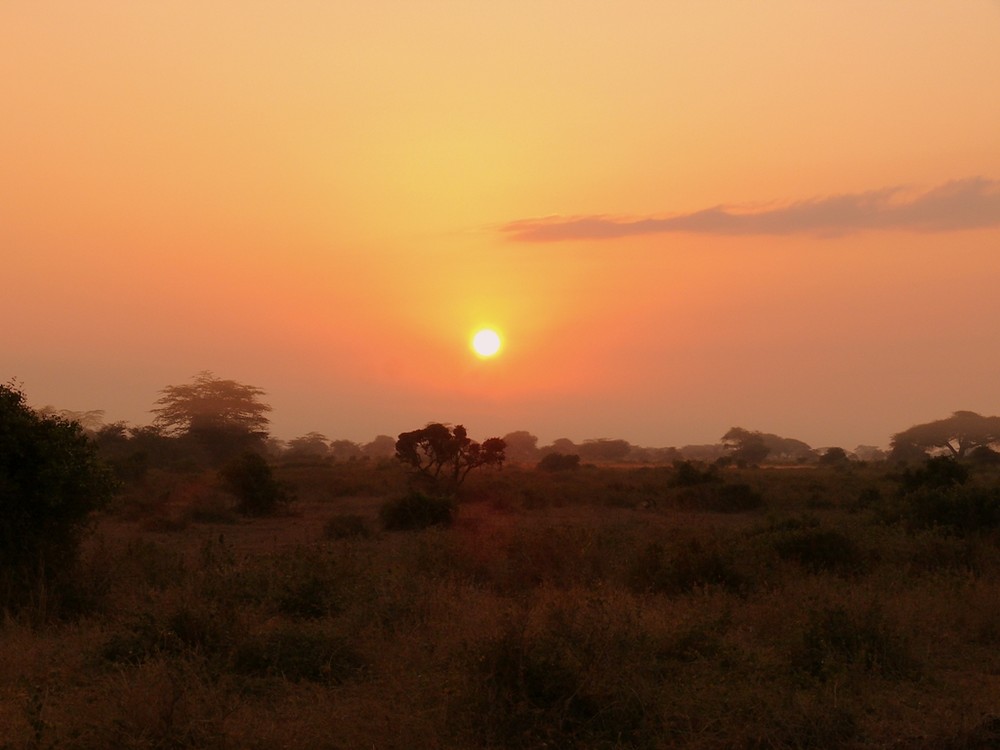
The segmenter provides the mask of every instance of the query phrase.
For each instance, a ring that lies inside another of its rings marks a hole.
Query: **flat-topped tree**
[[[1000,444],[1000,417],[985,417],[970,411],[956,411],[948,418],[916,425],[892,436],[892,454],[894,458],[904,458],[917,450],[925,452],[934,449],[946,449],[951,457],[958,460],[965,458],[969,453],[977,448]]]
[[[151,411],[156,415],[154,424],[169,434],[191,438],[206,448],[214,460],[225,460],[240,452],[262,448],[268,434],[269,419],[265,414],[273,409],[259,399],[265,392],[257,387],[219,378],[209,371],[203,371],[194,376],[192,384],[168,386],[161,391],[162,395],[156,402],[158,406]]]

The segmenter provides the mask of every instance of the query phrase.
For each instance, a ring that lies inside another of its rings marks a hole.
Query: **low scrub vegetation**
[[[1000,516],[1000,470],[986,463],[972,464],[962,481],[944,481],[952,467],[822,466],[774,470],[686,464],[633,468],[581,465],[563,472],[529,465],[470,473],[460,490],[444,498],[407,487],[406,466],[380,461],[303,461],[237,470],[298,498],[294,504],[251,505],[268,511],[238,512],[226,470],[149,471],[128,480],[119,503],[101,513],[60,588],[33,588],[0,622],[0,748],[408,747],[494,750],[498,748],[768,748],[898,748],[902,750],[994,746],[1000,731]]]

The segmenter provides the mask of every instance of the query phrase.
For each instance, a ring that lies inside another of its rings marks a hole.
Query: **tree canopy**
[[[109,503],[116,487],[112,474],[98,459],[95,445],[89,440],[79,424],[57,415],[40,415],[26,405],[23,394],[15,385],[0,385],[0,610],[16,591],[36,582],[41,575],[47,578],[65,571],[75,560],[82,532],[91,513]]]
[[[488,439],[481,444],[469,439],[465,426],[457,425],[452,429],[440,423],[431,423],[422,429],[401,433],[396,443],[396,455],[399,460],[412,467],[424,477],[439,486],[444,485],[452,489],[458,488],[472,469],[488,465],[500,467],[505,459],[506,444],[502,438],[496,437]]]
[[[757,464],[764,460],[770,452],[762,433],[758,431],[752,432],[740,427],[732,427],[722,438],[723,445],[730,451],[731,458],[736,461],[748,464]]]
[[[266,435],[269,421],[266,415],[272,408],[259,400],[266,393],[260,388],[218,378],[210,371],[203,371],[194,376],[192,383],[165,387],[152,412],[156,415],[154,423],[168,432],[176,434],[193,433],[205,430],[236,431]]]
[[[892,436],[892,454],[894,458],[904,458],[914,455],[918,451],[924,453],[935,449],[947,451],[948,455],[956,459],[962,459],[977,448],[1000,444],[1000,417],[985,417],[970,411],[955,411],[951,417],[916,425]]]

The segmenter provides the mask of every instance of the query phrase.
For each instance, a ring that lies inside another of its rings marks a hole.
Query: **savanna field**
[[[83,542],[79,565],[57,591],[39,590],[0,626],[0,748],[470,748],[895,748],[903,750],[990,748],[1000,745],[1000,470],[974,465],[964,480],[928,468],[881,463],[787,468],[716,468],[689,462],[671,466],[487,467],[470,474],[451,504],[409,489],[407,468],[396,460],[274,462],[270,467],[289,501],[264,517],[237,513],[231,482],[214,469],[153,469],[129,480]]]

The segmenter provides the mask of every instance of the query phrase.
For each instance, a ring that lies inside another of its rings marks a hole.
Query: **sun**
[[[501,340],[499,335],[494,329],[485,328],[476,332],[472,339],[472,348],[477,355],[482,358],[492,357],[498,353],[501,347]]]

